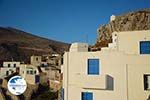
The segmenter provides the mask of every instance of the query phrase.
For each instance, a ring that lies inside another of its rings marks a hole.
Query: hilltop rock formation
[[[146,10],[141,10],[133,12],[132,12],[118,16],[112,16],[112,19],[108,24],[100,26],[100,28],[98,28],[98,36],[95,46],[98,48],[104,47],[108,46],[108,43],[112,42],[112,32],[116,31],[118,32],[122,31],[126,31],[143,30],[150,30],[150,9],[144,9]]]

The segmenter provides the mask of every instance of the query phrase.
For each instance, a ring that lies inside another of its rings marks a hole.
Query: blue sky
[[[5,27],[12,27],[23,30],[27,32],[33,33],[33,34],[51,39],[57,40],[70,43],[75,42],[86,42],[86,38],[88,35],[88,40],[89,44],[94,44],[96,40],[97,33],[97,29],[100,25],[105,24],[109,22],[109,18],[112,14],[117,15],[118,15],[132,11],[145,8],[150,8],[150,0],[0,0],[0,26]]]

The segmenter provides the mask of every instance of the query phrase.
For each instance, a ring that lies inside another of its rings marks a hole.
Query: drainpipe
[[[69,80],[69,74],[68,76],[69,72],[69,52],[67,52],[67,96],[66,100],[68,100],[68,95],[69,97],[68,93],[68,89],[69,90],[68,88]]]
[[[127,94],[127,100],[129,100],[128,93],[128,64],[126,64],[126,82],[127,92],[126,90]]]

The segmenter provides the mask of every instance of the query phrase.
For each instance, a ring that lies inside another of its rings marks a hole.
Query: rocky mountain
[[[13,28],[8,27],[6,28],[0,27],[0,62],[5,61],[9,61],[13,59],[13,60],[20,61],[24,61],[25,63],[29,62],[29,59],[31,55],[40,55],[44,54],[57,53],[62,54],[63,52],[68,50],[70,45],[66,43],[56,41],[48,39],[33,35],[29,33]]]
[[[105,47],[109,44],[108,43],[112,42],[112,38],[111,33],[115,31],[119,31],[118,32],[122,31],[126,31],[141,30],[150,30],[150,9],[143,9],[145,10],[141,10],[133,12],[128,13],[118,16],[111,16],[114,17],[113,20],[108,23],[108,24],[100,26],[98,29],[98,36],[95,46],[98,48]]]

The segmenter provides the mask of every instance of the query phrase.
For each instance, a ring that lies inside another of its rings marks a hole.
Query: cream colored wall
[[[74,43],[70,46],[70,50],[68,51],[73,52],[87,52],[88,50],[88,44],[84,43]]]
[[[17,68],[18,67],[20,66],[20,62],[3,62],[3,66],[6,67],[8,67],[8,64],[10,64],[10,67],[14,67],[14,65],[15,63]]]
[[[32,71],[36,71],[36,75],[40,74],[39,73],[37,67],[30,64],[21,64],[20,67],[20,75],[25,78],[27,74],[27,70],[31,68],[34,70]]]
[[[92,91],[94,95],[94,99],[92,100],[99,100],[99,98],[103,97],[103,100],[109,100],[113,98],[115,99],[126,100],[126,84],[125,79],[126,81],[125,69],[124,67],[120,67],[121,63],[120,61],[118,64],[119,58],[120,60],[121,55],[118,54],[114,52],[115,53],[107,53],[97,52],[85,53],[76,52],[72,53],[69,53],[69,61],[68,76],[66,75],[64,76],[68,77],[68,80],[65,79],[65,86],[67,86],[68,86],[68,99],[64,99],[67,100],[82,100],[77,98],[81,98],[81,92],[86,91]],[[95,77],[91,75],[87,75],[87,59],[90,58],[96,58],[100,59],[100,75],[96,75]],[[105,89],[107,88],[106,75],[112,76],[114,79],[114,91]],[[71,99],[72,96],[69,95],[77,95],[78,93],[78,96],[73,96],[76,97]],[[90,83],[89,78],[92,78],[92,80]],[[89,88],[85,87],[84,85],[88,85]],[[68,67],[64,65],[64,69]],[[115,59],[113,58],[117,56],[119,56]],[[93,87],[93,82],[96,85],[94,86]],[[76,89],[69,89],[71,88],[78,88]],[[64,73],[66,74],[67,68]],[[89,83],[85,84],[83,84],[87,82]],[[108,61],[108,57],[109,59],[109,64]],[[119,70],[119,72],[117,71],[115,70]],[[87,76],[86,77],[86,78],[83,77]],[[124,97],[124,99],[121,98]],[[66,87],[65,88],[67,89]],[[66,91],[65,92],[66,94]],[[78,92],[75,92],[76,91]],[[74,94],[71,94],[72,93]],[[99,95],[96,95],[97,94]]]
[[[64,58],[64,66],[63,64],[64,71],[63,69],[64,75],[64,81],[63,85],[65,89],[65,100],[81,100],[81,92],[85,91],[93,92],[94,98],[93,100],[98,100],[101,98],[104,100],[143,100],[141,99],[128,99],[130,95],[131,97],[136,98],[131,95],[133,94],[129,94],[128,87],[127,89],[128,85],[127,80],[128,79],[126,66],[129,64],[139,64],[144,65],[146,64],[150,66],[150,61],[149,63],[150,56],[144,55],[145,56],[139,55],[126,55],[123,53],[115,51],[103,51],[99,52],[77,52],[65,53]],[[93,78],[94,76],[87,75],[87,59],[89,58],[99,58],[100,60],[100,75]],[[114,80],[114,90],[108,90],[107,87],[107,82],[105,82],[103,81],[107,78],[105,77],[101,77],[107,75],[111,76]],[[85,88],[86,82],[88,82],[88,87],[90,88]],[[135,91],[141,91],[137,87]],[[141,96],[144,98],[146,98],[145,94]],[[141,82],[140,78],[137,83],[139,83]],[[92,78],[92,80],[90,83],[89,79]],[[95,82],[95,86],[93,86],[93,82]],[[136,66],[134,66],[133,69],[136,69]],[[144,86],[145,85],[139,84],[142,85],[141,87],[145,87]],[[129,87],[129,88],[133,89],[133,87]],[[97,88],[92,88],[95,87]],[[68,58],[67,56],[68,54]],[[86,79],[85,77],[86,75]]]
[[[26,82],[30,84],[35,84],[35,75],[38,75],[39,73],[37,67],[30,64],[21,64],[20,67],[20,74],[24,79],[25,77]],[[27,70],[31,70],[36,71],[36,74],[30,75],[32,74],[27,74]],[[33,69],[30,69],[31,68]]]
[[[148,90],[144,90],[144,80],[143,78],[144,74],[150,74],[150,64],[144,64],[146,65],[142,64],[136,64],[132,65],[127,65],[128,73],[128,89],[129,99],[127,100],[147,100],[149,95],[150,95],[150,91]]]
[[[34,86],[35,82],[35,75],[26,74],[26,75],[25,79],[28,84],[33,84]]]
[[[40,66],[40,65],[42,61],[42,57],[40,56],[31,56],[30,63],[35,66]],[[36,60],[37,59],[39,60]]]
[[[126,53],[133,54],[140,54],[139,49],[140,48],[139,44],[140,42],[138,41],[146,41],[150,40],[150,30],[146,30],[148,31],[131,31],[121,32],[117,33],[118,39],[117,44],[118,42],[118,50],[121,51],[125,51]]]
[[[16,72],[16,68],[1,68],[0,71],[0,78],[2,78],[6,77],[6,71],[9,71],[9,76],[11,73],[11,71]]]
[[[143,73],[149,73],[150,75],[150,68],[147,67],[150,66],[150,56],[148,55],[139,55],[140,51],[140,47],[139,45],[140,41],[150,41],[150,30],[147,31],[142,31],[120,32],[115,34],[117,34],[116,49],[111,49],[107,48],[101,51],[95,52],[66,52],[64,55],[63,76],[63,86],[65,90],[65,100],[81,100],[81,92],[93,92],[93,100],[101,100],[99,99],[106,100],[146,100],[148,95],[150,94],[148,91],[145,91],[141,89],[144,88],[143,81]],[[100,75],[96,75],[95,77],[90,75],[87,75],[87,60],[88,58],[93,59],[91,58],[96,58],[100,59]],[[112,85],[110,81],[107,81],[108,77],[109,75],[113,80],[113,84],[114,86],[112,91],[110,88],[111,84]]]

